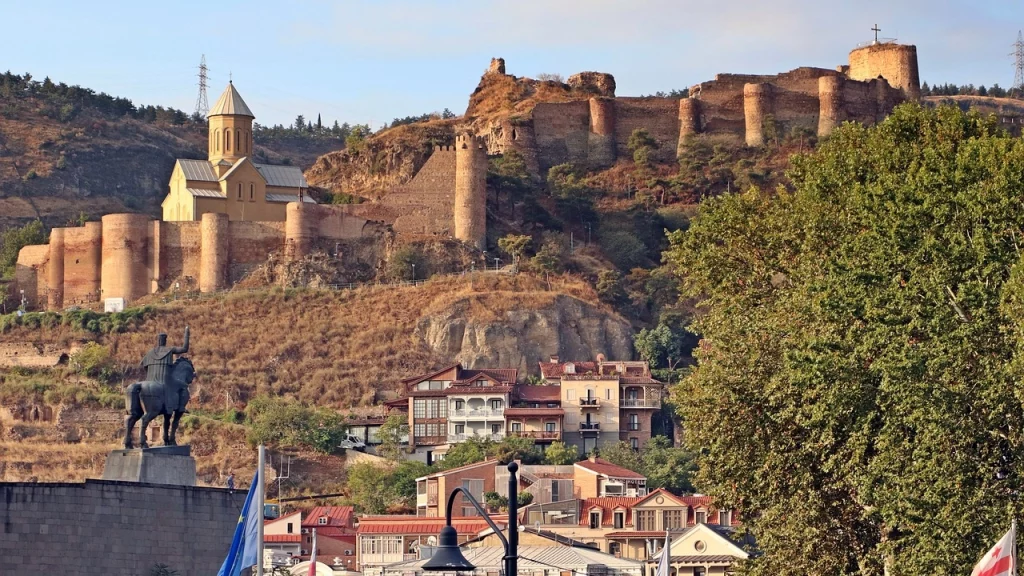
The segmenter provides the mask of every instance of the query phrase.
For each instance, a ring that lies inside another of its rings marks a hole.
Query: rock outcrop
[[[538,361],[557,355],[565,358],[590,359],[601,353],[611,359],[632,359],[632,329],[625,319],[568,295],[557,295],[548,306],[542,308],[510,310],[497,320],[474,319],[469,312],[472,304],[468,298],[454,303],[443,312],[423,317],[417,324],[416,333],[437,355],[462,363],[464,367],[503,367],[518,368],[522,374],[535,372]]]

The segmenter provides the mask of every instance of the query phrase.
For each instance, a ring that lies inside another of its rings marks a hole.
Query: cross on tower
[[[873,28],[870,30],[874,31],[875,35],[874,39],[874,43],[878,44],[878,34],[881,30],[877,25],[876,23]]]

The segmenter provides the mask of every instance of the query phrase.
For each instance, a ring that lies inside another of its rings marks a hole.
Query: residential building
[[[356,537],[355,516],[353,506],[320,506],[312,509],[303,516],[302,527],[302,559],[309,559],[312,554],[314,530],[316,538],[317,557],[326,564],[329,559],[338,558],[338,563],[330,562],[336,566],[352,570],[356,569]]]
[[[574,481],[579,490],[579,498],[608,497],[624,496],[629,497],[643,496],[647,494],[646,479],[643,475],[592,455],[587,459],[574,464]]]
[[[513,395],[511,407],[505,411],[506,435],[530,438],[534,440],[538,448],[543,452],[553,441],[561,441],[565,412],[561,406],[560,386],[532,385],[518,385]]]
[[[268,165],[253,162],[254,152],[252,134],[254,115],[231,82],[209,112],[208,160],[178,159],[172,172],[168,193],[162,203],[163,221],[200,221],[204,213],[225,213],[230,221],[286,221],[286,204],[293,202],[316,203],[307,193],[308,185],[300,168],[296,166]]]
[[[264,523],[264,549],[276,552],[272,556],[272,562],[281,564],[284,557],[291,559],[286,563],[293,564],[299,561],[303,553],[302,544],[302,513],[297,511]]]
[[[559,386],[562,406],[565,411],[563,436],[565,442],[574,444],[585,454],[592,453],[594,449],[624,441],[636,449],[641,449],[652,436],[652,425],[655,414],[661,407],[663,384],[651,377],[649,365],[642,361],[607,361],[601,354],[596,361],[572,362],[561,362],[558,357],[551,357],[549,361],[540,363],[540,370],[547,383],[552,386]]]
[[[434,372],[404,380],[406,393],[403,398],[387,403],[389,407],[408,412],[410,434],[409,447],[412,457],[430,464],[442,457],[449,443],[461,442],[471,438],[501,440],[505,434],[505,410],[509,405],[510,395],[515,387],[518,372],[514,369],[492,369],[466,370],[458,363]]]
[[[405,515],[381,515],[359,517],[357,533],[357,560],[358,568],[365,576],[380,576],[385,566],[419,559],[421,548],[436,546],[438,534],[445,523],[444,517],[417,517]],[[484,518],[476,517],[457,517],[452,519],[452,526],[457,530],[460,543],[476,537],[483,531],[490,528]],[[507,515],[503,518],[491,517],[500,527],[507,523]]]
[[[460,487],[467,491],[480,503],[484,502],[484,492],[495,491],[495,469],[496,461],[492,459],[434,473],[417,479],[417,516],[443,517],[449,495],[456,489]],[[464,497],[460,496],[453,511],[458,515],[470,517],[478,513]]]
[[[732,573],[734,563],[749,558],[749,553],[729,537],[731,533],[709,524],[695,524],[672,536],[669,546],[670,560],[670,574],[677,576],[722,576]],[[653,556],[646,562],[646,576],[655,576],[660,554]],[[753,542],[746,542],[747,546],[752,546]]]

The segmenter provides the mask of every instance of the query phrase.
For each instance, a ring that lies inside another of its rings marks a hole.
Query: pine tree
[[[321,116],[318,112],[318,118],[316,127],[317,129],[317,133],[322,133],[322,127]]]

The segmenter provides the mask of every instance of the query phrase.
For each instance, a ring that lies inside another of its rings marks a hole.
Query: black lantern
[[[447,525],[442,528],[439,537],[439,544],[436,548],[432,557],[421,567],[425,571],[471,571],[476,568],[464,557],[458,544],[458,538],[456,530],[451,525]]]

